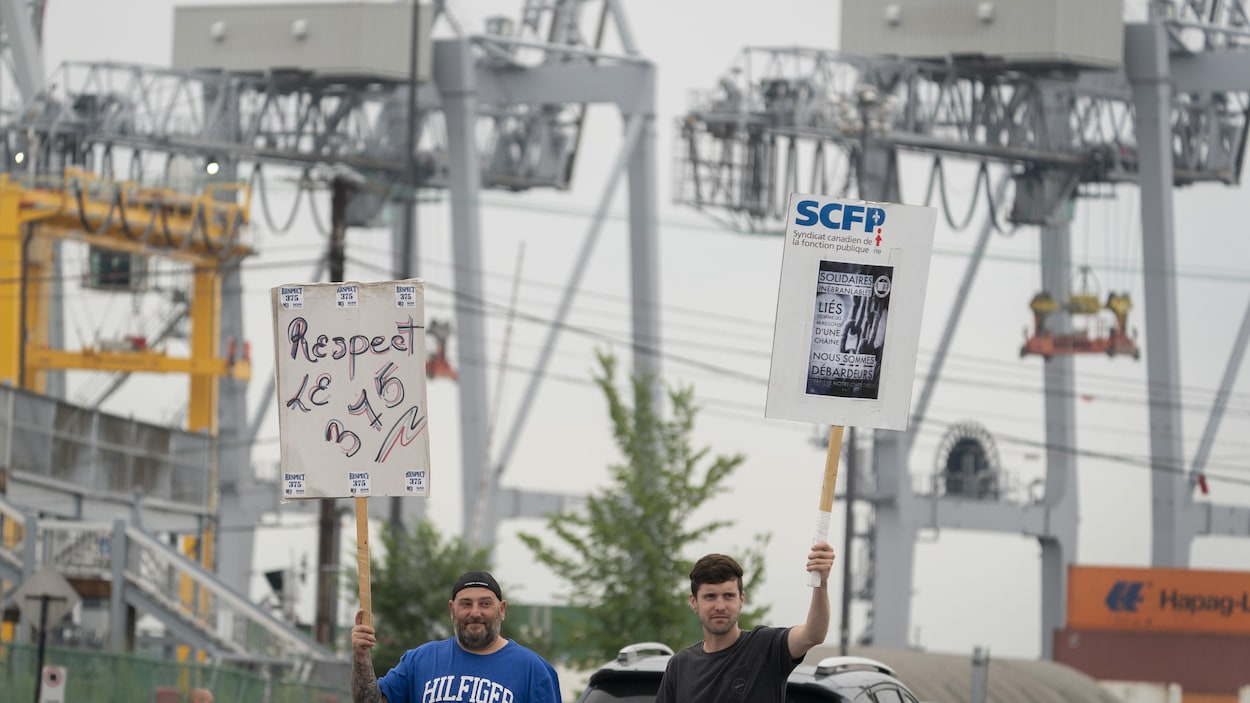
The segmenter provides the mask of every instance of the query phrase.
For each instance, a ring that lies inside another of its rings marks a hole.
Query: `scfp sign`
[[[851,230],[855,224],[862,224],[863,232],[873,232],[875,228],[879,234],[886,219],[886,212],[883,208],[861,204],[845,203],[835,201],[822,204],[816,200],[800,200],[796,206],[797,214],[794,224],[798,226],[809,227],[819,223],[827,229],[836,230]]]

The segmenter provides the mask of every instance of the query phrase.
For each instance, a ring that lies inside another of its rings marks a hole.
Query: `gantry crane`
[[[0,346],[0,383],[43,394],[46,374],[53,369],[184,374],[189,378],[187,429],[216,435],[219,379],[247,380],[250,376],[250,362],[243,339],[232,339],[223,344],[220,338],[221,281],[225,270],[253,252],[246,236],[250,199],[248,188],[231,184],[208,184],[202,193],[192,194],[126,182],[107,182],[79,168],[66,168],[61,178],[33,177],[18,179],[0,173],[0,318],[7,343]],[[115,253],[128,264],[114,267],[113,274],[131,275],[129,262],[162,257],[191,266],[192,282],[189,298],[189,356],[174,357],[134,337],[126,347],[65,349],[50,343],[51,290],[56,278],[54,241],[59,239],[85,243],[98,258],[108,262]],[[215,526],[211,520],[183,542],[185,552],[212,568]],[[215,465],[210,461],[206,510],[216,514]],[[184,602],[192,603],[192,583],[184,582]],[[234,190],[243,194],[237,203]]]
[[[0,301],[5,339],[25,341],[0,345],[0,383],[44,393],[46,373],[51,370],[79,370],[186,374],[190,378],[187,429],[212,433],[217,425],[217,378],[249,379],[251,366],[242,340],[231,339],[224,346],[230,353],[220,356],[220,287],[224,268],[254,253],[246,237],[250,197],[245,186],[209,185],[201,195],[129,183],[107,182],[79,168],[68,168],[61,179],[19,179],[0,173]],[[187,357],[173,357],[134,338],[126,350],[87,347],[77,350],[55,348],[49,344],[50,285],[53,280],[52,244],[56,238],[84,243],[97,251],[116,252],[135,257],[162,257],[193,266],[193,282],[190,300],[190,349]],[[243,190],[243,202],[223,201],[216,197],[225,190]]]
[[[264,210],[263,178],[274,166],[300,169],[302,181],[326,181],[346,190],[342,226],[364,225],[387,199],[410,208],[416,188],[450,190],[455,306],[456,371],[460,403],[463,535],[490,544],[501,520],[556,511],[578,497],[500,486],[620,181],[628,183],[634,368],[658,379],[660,350],[655,190],[655,67],[639,50],[620,0],[524,0],[519,20],[489,17],[485,33],[468,35],[437,1],[432,12],[455,30],[453,37],[433,39],[414,30],[413,60],[430,59],[407,77],[359,75],[348,77],[262,67],[249,71],[189,67],[163,68],[106,62],[66,63],[1,129],[0,168],[15,172],[68,162],[107,169],[129,156],[129,176],[142,178],[140,154],[156,154],[216,166],[219,181],[238,178],[242,164],[251,164]],[[625,118],[623,140],[520,406],[496,453],[488,455],[485,324],[478,211],[481,189],[569,188],[589,104],[614,104]],[[265,504],[248,496],[258,492],[250,471],[249,449],[269,405],[247,412],[243,381],[222,381],[218,431],[224,440],[220,452],[222,510],[251,525]],[[218,567],[223,580],[242,591],[248,587],[253,535],[242,530],[221,535],[222,547],[238,557]],[[222,287],[222,335],[243,338],[240,274],[232,268]],[[414,273],[410,255],[396,255],[396,276]],[[395,251],[405,247],[403,232],[396,231]],[[18,154],[29,156],[24,166],[14,163]]]
[[[991,211],[959,288],[966,294],[977,271],[1008,182],[991,186],[985,164],[1006,165],[1015,187],[1010,220],[1040,227],[1043,290],[1071,291],[1070,206],[1082,183],[1138,183],[1140,191],[1144,271],[1174,271],[1173,186],[1240,182],[1250,110],[1250,22],[1241,0],[1151,2],[1149,21],[1120,25],[1120,2],[1024,4],[1032,10],[1060,7],[1116,12],[1114,30],[1098,36],[1100,54],[1087,61],[1059,55],[1011,60],[967,46],[932,47],[948,36],[974,37],[1008,21],[1012,3],[855,3],[843,2],[842,42],[895,56],[846,54],[819,48],[746,48],[732,71],[684,116],[677,200],[743,227],[777,229],[789,192],[856,192],[865,200],[898,200],[898,153],[931,154],[938,170],[943,157],[980,160]],[[1042,653],[1051,655],[1053,633],[1064,624],[1066,568],[1075,560],[1077,511],[1074,455],[1061,449],[1076,446],[1073,356],[1054,357],[1044,366],[1047,466],[1044,496],[1019,506],[912,492],[906,468],[916,429],[922,425],[967,296],[961,293],[951,307],[932,366],[914,406],[909,433],[874,433],[875,492],[863,497],[873,508],[867,573],[858,592],[873,604],[866,639],[883,646],[907,645],[914,544],[919,528],[950,526],[1036,535],[1042,547]],[[1185,566],[1193,537],[1202,534],[1250,536],[1250,509],[1193,502],[1191,494],[1223,411],[1217,400],[1191,472],[1182,457],[1175,279],[1152,274],[1145,279],[1146,340],[1153,498],[1152,563],[1161,566]],[[1226,396],[1248,340],[1249,308],[1218,397]],[[1070,310],[1041,301],[1049,330],[1068,334]],[[1129,300],[1108,299],[1121,331],[1125,329]],[[999,53],[1016,48],[1005,42],[996,46]]]

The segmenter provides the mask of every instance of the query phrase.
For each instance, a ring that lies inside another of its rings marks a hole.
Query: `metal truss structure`
[[[789,192],[855,193],[866,200],[899,201],[898,153],[905,150],[980,162],[991,207],[943,330],[938,350],[914,404],[909,433],[875,432],[870,492],[860,497],[871,504],[866,588],[853,590],[873,603],[865,640],[887,647],[907,646],[915,539],[920,529],[948,527],[1035,535],[1042,546],[1042,654],[1051,655],[1054,633],[1065,625],[1066,567],[1075,561],[1077,510],[1075,462],[1075,374],[1072,357],[1050,359],[1044,366],[1046,470],[1043,494],[1021,501],[1003,495],[988,501],[911,486],[907,466],[914,433],[923,420],[992,230],[996,228],[995,201],[1003,201],[1011,177],[1015,185],[1010,217],[1017,224],[1040,225],[1043,290],[1071,290],[1070,206],[1082,183],[1136,182],[1140,188],[1144,271],[1175,271],[1172,198],[1175,185],[1240,182],[1250,119],[1250,20],[1242,0],[1152,1],[1149,21],[1124,25],[1124,70],[1091,71],[1053,66],[1015,67],[979,58],[941,62],[858,56],[801,48],[748,48],[717,88],[701,97],[681,122],[676,200],[747,229],[780,230]],[[1250,536],[1250,508],[1193,501],[1191,493],[1204,464],[1250,334],[1250,307],[1246,312],[1194,463],[1189,466],[1182,456],[1176,284],[1171,276],[1144,277],[1152,491],[1152,562],[1159,566],[1186,566],[1195,535]],[[1005,167],[1006,175],[993,187],[985,165]],[[1065,311],[1054,323],[1065,332],[1072,326]]]
[[[1031,73],[1026,70],[965,63],[932,63],[794,47],[746,48],[716,91],[702,94],[682,125],[685,151],[677,201],[693,207],[728,211],[750,226],[779,221],[789,192],[828,192],[836,170],[857,164],[845,154],[858,151],[865,140],[878,147],[1008,163],[1025,170],[1064,171],[1078,183],[1136,181],[1139,167],[1132,89],[1125,74],[1110,72]],[[1213,93],[1206,87],[1175,96],[1170,126],[1173,147],[1174,179],[1177,185],[1213,181],[1233,184],[1239,181],[1250,102],[1245,93]]]
[[[109,62],[62,64],[49,80],[50,90],[36,103],[34,112],[11,124],[5,145],[7,169],[14,168],[12,156],[18,152],[45,157],[39,163],[81,162],[104,157],[115,148],[197,158],[205,161],[226,159],[299,166],[348,169],[385,189],[409,187],[404,152],[408,85],[401,83],[325,81],[298,73],[254,75],[182,70]],[[509,103],[501,81],[488,82],[473,129],[479,154],[483,154],[482,185],[522,190],[537,187],[567,188],[581,125],[582,103],[561,103],[574,97],[566,90],[550,90],[549,102]],[[437,87],[427,83],[418,89],[419,131],[424,139],[416,154],[416,181],[422,187],[447,188],[450,169],[446,128],[441,123],[442,104]],[[481,36],[470,42],[490,57],[518,47],[507,37]],[[598,54],[569,48],[560,53],[563,66],[591,62]],[[646,63],[627,56],[621,63]],[[506,66],[517,69],[515,56]],[[604,74],[616,73],[604,65]]]
[[[445,188],[456,196],[450,199],[461,427],[463,534],[490,543],[501,520],[559,510],[576,497],[499,487],[593,249],[622,175],[628,180],[635,368],[658,378],[660,340],[654,179],[655,66],[638,51],[621,0],[524,0],[520,22],[491,17],[485,34],[466,35],[437,1],[435,5],[459,36],[433,40],[431,79],[410,92],[410,82],[389,80],[330,80],[299,71],[267,71],[262,74],[186,71],[106,62],[67,64],[26,95],[23,106],[0,122],[0,170],[46,173],[74,164],[109,172],[125,153],[130,163],[118,178],[144,179],[139,155],[154,154],[219,165],[218,179],[233,179],[243,163],[301,168],[307,179],[350,183],[352,196],[375,205],[390,199],[410,207],[417,188]],[[586,112],[589,104],[614,104],[625,118],[624,138],[528,388],[498,456],[486,456],[488,405],[478,206],[480,189],[569,188]],[[244,525],[253,524],[265,501],[254,501],[248,444],[268,406],[247,412],[244,382],[223,381],[220,405],[221,512]],[[221,537],[238,567],[220,574],[227,583],[244,590],[249,578],[252,533],[240,530]],[[223,283],[222,336],[242,338],[241,287],[237,271]],[[24,76],[39,76],[12,45],[9,54]],[[396,272],[410,271],[411,258],[396,254]],[[600,50],[608,38],[622,53]]]

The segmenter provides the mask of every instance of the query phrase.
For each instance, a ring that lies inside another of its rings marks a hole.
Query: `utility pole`
[[[417,239],[417,220],[416,216],[418,179],[415,156],[417,142],[418,118],[418,102],[417,97],[419,72],[419,49],[421,21],[421,6],[419,0],[412,0],[412,9],[409,64],[409,77],[403,177],[403,196],[400,200],[401,214],[401,229],[396,257],[395,278],[399,281],[419,275],[414,263],[414,254],[418,254]],[[392,527],[402,534],[403,528],[403,497],[392,495],[389,507],[389,520]]]
[[[842,554],[842,582],[840,626],[840,655],[847,656],[849,646],[849,631],[850,605],[853,594],[851,563],[851,554],[855,524],[854,517],[854,506],[857,468],[858,460],[856,446],[856,431],[854,427],[848,427],[847,455],[846,460],[847,467],[845,487],[845,521]]]
[[[40,603],[40,612],[39,631],[37,649],[35,703],[39,703],[42,695],[43,670],[44,666],[47,634],[48,608],[50,601],[66,601],[64,597],[45,593],[35,596],[25,596],[29,599],[38,599]]]
[[[314,633],[316,641],[321,645],[332,646],[335,638],[335,624],[337,607],[338,545],[338,524],[336,500],[332,498],[325,498],[320,500],[318,551],[317,591]],[[343,178],[337,175],[332,182],[332,206],[330,239],[328,255],[328,270],[331,282],[343,282],[345,275],[345,245],[346,213],[349,183]]]
[[[988,700],[990,653],[988,648],[978,647],[974,648],[971,664],[972,664],[970,697],[971,703],[984,703]]]

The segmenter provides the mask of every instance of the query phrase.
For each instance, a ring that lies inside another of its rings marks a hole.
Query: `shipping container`
[[[1224,694],[1188,694],[1182,696],[1181,703],[1241,703],[1242,695]],[[1245,692],[1243,689],[1243,696]]]
[[[1180,685],[1186,701],[1197,695],[1236,696],[1243,687],[1250,686],[1250,637],[1212,635],[1080,630],[1071,628],[1056,632],[1054,642],[1054,661],[1077,669],[1096,679],[1115,681],[1137,681]]]
[[[175,7],[172,66],[177,69],[206,69],[250,73],[297,71],[328,79],[372,81],[405,81],[409,79],[413,28],[413,6],[406,2],[323,2],[220,4]],[[433,6],[425,2],[418,7],[417,81],[428,80],[432,63],[430,32]]]
[[[1183,703],[1183,693],[1179,685],[1172,683],[1165,684],[1159,683],[1108,681],[1099,681],[1100,687],[1112,693],[1121,703]]]
[[[859,54],[876,54],[937,61],[951,59],[993,66],[1116,69],[1123,64],[1123,0],[1027,0],[894,0],[888,1],[844,0],[841,7],[841,51]]]
[[[1068,580],[1067,627],[1071,629],[1238,635],[1250,635],[1250,572],[1196,570],[1192,569],[1070,566]]]

